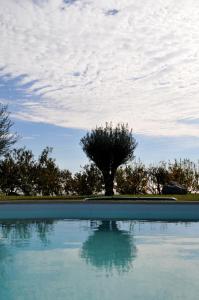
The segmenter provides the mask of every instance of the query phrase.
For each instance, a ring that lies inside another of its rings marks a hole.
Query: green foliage
[[[36,189],[35,182],[37,174],[36,173],[36,162],[34,161],[34,157],[32,152],[23,148],[14,149],[5,155],[5,159],[0,161],[0,176],[1,182],[0,184],[2,192],[9,194],[22,193],[25,195],[31,195],[36,194]]]
[[[95,164],[86,165],[78,172],[73,175],[69,170],[60,170],[55,161],[51,156],[52,148],[46,147],[36,161],[32,151],[23,148],[15,149],[5,154],[3,159],[0,160],[0,200],[11,194],[14,200],[16,195],[23,195],[27,197],[26,199],[48,199],[56,196],[55,199],[64,199],[68,196],[69,197],[77,198],[81,195],[97,195],[101,193],[105,187],[110,192],[113,186],[114,173],[108,174],[108,178]],[[161,162],[158,164],[147,167],[139,161],[119,168],[116,173],[116,191],[123,195],[134,195],[149,194],[150,196],[156,194],[161,194],[163,185],[173,181],[177,182],[188,189],[192,194],[190,199],[192,199],[194,193],[199,193],[199,164],[193,162],[187,159],[176,161],[172,162]],[[106,184],[108,180],[112,181]],[[187,194],[187,199],[190,197]]]
[[[143,164],[139,161],[135,162],[131,165],[126,165],[123,169],[122,167],[117,170],[116,177],[116,191],[121,194],[145,194],[147,193],[147,189],[148,177],[147,170],[144,164]]]
[[[104,178],[105,188],[105,195],[113,195],[113,183],[116,171],[119,166],[125,163],[130,160],[134,158],[134,151],[137,145],[135,140],[132,134],[132,131],[128,129],[128,126],[123,124],[119,124],[114,128],[111,123],[109,125],[107,122],[105,127],[97,127],[87,134],[82,138],[80,143],[84,151],[90,160],[93,161],[102,173]]]
[[[62,192],[65,195],[69,195],[74,193],[73,183],[73,179],[72,174],[69,170],[61,170],[60,173],[60,180]]]
[[[98,168],[93,164],[89,165],[85,165],[82,169],[82,171],[75,173],[73,181],[73,189],[76,194],[83,195],[90,195],[97,194],[102,191],[102,187],[103,181],[102,175]]]
[[[179,161],[175,160],[173,163],[169,161],[168,163],[164,162],[159,162],[161,163],[155,166],[150,166],[148,169],[148,174],[149,178],[148,183],[148,191],[151,193],[157,194],[155,193],[161,194],[163,185],[172,181],[176,182],[183,186],[190,192],[195,192],[199,191],[199,165],[193,162],[188,159],[180,159]]]
[[[18,185],[18,190],[21,190],[24,195],[32,195],[36,194],[36,189],[35,182],[37,174],[36,173],[36,162],[35,162],[33,153],[29,150],[26,150],[25,148],[21,148],[19,149],[15,149],[11,152],[13,156],[16,167],[17,165]]]
[[[55,162],[55,159],[51,158],[50,155],[52,152],[52,148],[46,147],[42,152],[40,156],[38,161],[37,172],[38,176],[37,177],[37,190],[39,194],[46,195],[57,195],[61,194],[61,188],[60,171],[58,167]]]
[[[168,182],[169,182],[169,173],[167,169],[167,166],[165,162],[160,162],[159,165],[155,166],[153,165],[149,166],[148,171],[148,188],[150,192],[156,194],[156,193],[161,194],[162,188],[162,186]]]
[[[40,194],[43,195],[60,195],[66,188],[62,180],[61,174],[66,174],[67,170],[61,172],[55,162],[55,160],[50,157],[50,153],[53,152],[51,148],[46,147],[42,152],[37,162],[32,152],[24,148],[14,149],[5,155],[3,160],[0,161],[0,187],[1,191],[7,195],[13,195],[22,194],[28,196]]]
[[[1,160],[0,163],[0,185],[1,191],[7,195],[17,193],[18,188],[19,184],[19,174],[17,165],[13,158],[12,153],[8,153],[7,155],[6,153],[4,160]]]
[[[199,189],[199,169],[197,165],[193,162],[188,159],[183,159],[185,160],[178,160],[180,161],[175,160],[173,164],[169,162],[168,166],[168,170],[169,176],[170,181],[175,181],[186,187],[190,192],[198,191]]]
[[[73,195],[90,195],[99,193],[102,189],[103,180],[102,179],[102,175],[98,168],[93,164],[84,166],[81,171],[77,173],[73,176],[69,170],[60,170],[55,161],[51,156],[52,148],[46,147],[42,152],[37,161],[35,159],[33,153],[25,148],[14,149],[5,155],[4,159],[0,160],[0,191],[6,195],[10,195],[15,196],[19,195],[32,196],[40,195],[46,197],[52,196]]]

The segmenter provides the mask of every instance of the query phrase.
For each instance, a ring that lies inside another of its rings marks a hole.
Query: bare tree
[[[6,154],[10,147],[17,141],[17,137],[16,134],[12,134],[11,135],[10,130],[13,125],[13,124],[9,117],[9,113],[7,110],[7,106],[0,104],[0,155],[2,155]]]

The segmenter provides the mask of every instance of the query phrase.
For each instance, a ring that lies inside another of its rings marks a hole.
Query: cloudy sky
[[[26,145],[37,154],[45,145],[54,146],[54,155],[61,166],[68,167],[75,170],[86,161],[79,146],[79,140],[86,130],[109,121],[128,123],[133,129],[139,145],[136,151],[136,156],[147,162],[183,157],[198,158],[199,138],[199,2],[195,0],[81,0],[1,0],[0,13],[0,102],[8,104],[15,126],[21,137],[18,146]]]

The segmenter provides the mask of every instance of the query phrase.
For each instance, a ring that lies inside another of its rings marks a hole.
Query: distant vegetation
[[[147,194],[160,195],[164,191],[163,187],[171,182],[175,182],[181,186],[190,193],[199,193],[199,163],[195,163],[187,159],[164,162],[154,165],[147,166],[140,161],[131,160],[134,158],[134,151],[137,145],[130,129],[122,123],[112,128],[112,124],[108,124],[104,127],[97,127],[81,139],[81,144],[89,159],[93,162],[82,167],[80,171],[73,174],[68,170],[63,170],[58,167],[55,159],[51,156],[53,148],[47,147],[41,152],[40,156],[36,160],[32,151],[25,148],[14,149],[10,150],[10,148],[16,141],[16,135],[11,134],[10,130],[12,123],[9,119],[9,114],[6,106],[0,106],[0,192],[6,195],[10,195],[40,196],[44,197],[53,196],[68,196],[73,195],[77,197],[83,195],[96,195],[104,192],[108,196],[112,196],[114,191],[122,195],[130,195]]]
[[[39,195],[44,196],[79,195],[96,195],[104,192],[104,181],[102,173],[93,163],[85,165],[80,171],[73,174],[68,170],[61,170],[56,163],[55,159],[51,158],[52,148],[47,147],[41,153],[37,160],[31,151],[24,148],[14,149],[5,155],[0,161],[0,191],[6,195],[17,195],[17,194],[29,196]],[[118,193],[123,195],[130,194],[161,194],[164,184],[173,181],[177,182],[184,186],[190,192],[196,193],[199,192],[199,165],[187,159],[171,162],[162,162],[156,165],[145,166],[141,161],[134,161],[127,165],[122,166],[117,170],[114,183],[114,190]]]
[[[93,164],[84,166],[81,171],[73,174],[68,170],[60,170],[55,161],[51,156],[52,148],[47,147],[42,152],[37,160],[35,158],[32,151],[25,149],[27,148],[14,149],[5,155],[3,159],[0,162],[0,191],[6,195],[15,195],[20,194],[28,196],[35,195],[49,196],[58,195],[68,195],[72,194],[77,195],[85,195],[96,194],[102,190],[102,176],[100,172]]]

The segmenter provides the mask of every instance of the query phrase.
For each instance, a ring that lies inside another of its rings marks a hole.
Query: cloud
[[[44,122],[56,125],[75,128],[88,128],[103,124],[107,121],[120,122],[128,122],[135,132],[140,134],[164,136],[198,136],[199,122],[180,122],[179,120],[199,118],[198,84],[199,68],[199,17],[199,3],[195,0],[175,2],[171,0],[146,0],[140,1],[122,0],[100,0],[33,0],[1,0],[0,13],[0,38],[2,42],[0,49],[0,76],[8,76],[11,81],[12,95],[8,100],[13,102],[14,107],[13,116],[23,120],[38,122]],[[5,94],[0,97],[5,99]]]

